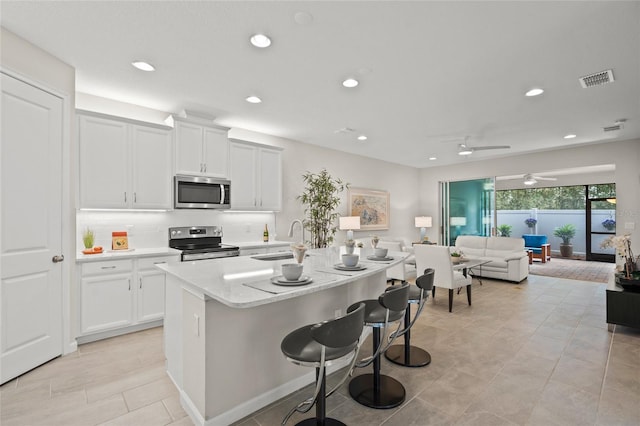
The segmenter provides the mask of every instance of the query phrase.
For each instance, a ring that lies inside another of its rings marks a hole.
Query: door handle
[[[52,262],[55,263],[59,263],[63,261],[64,261],[64,255],[56,255],[52,257]]]

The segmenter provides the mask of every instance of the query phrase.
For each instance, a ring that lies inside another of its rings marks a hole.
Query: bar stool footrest
[[[420,348],[410,345],[408,357],[405,354],[405,345],[394,345],[389,347],[385,353],[385,357],[390,361],[398,365],[409,367],[422,367],[431,363],[431,355],[426,351]]]
[[[396,407],[400,405],[404,402],[406,393],[404,386],[398,381],[390,376],[380,375],[379,386],[378,392],[375,392],[374,383],[374,374],[363,374],[352,379],[349,384],[349,393],[357,402],[370,408],[383,409],[388,409]]]
[[[319,421],[315,418],[309,418],[296,423],[296,425],[294,426],[317,426]],[[347,426],[346,424],[338,420],[331,418],[325,418],[325,420],[323,424],[326,426]]]

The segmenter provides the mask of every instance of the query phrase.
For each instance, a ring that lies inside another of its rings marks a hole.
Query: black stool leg
[[[323,372],[322,377],[319,377],[320,368],[316,368],[316,381],[321,380],[320,391],[315,401],[316,407],[316,417],[303,420],[297,423],[296,426],[346,426],[346,424],[335,419],[326,417],[326,368]]]
[[[404,335],[404,345],[394,345],[388,348],[384,356],[390,361],[396,364],[409,367],[420,367],[428,365],[431,361],[431,355],[426,351],[420,348],[410,345],[410,334],[411,330],[409,329]],[[410,313],[411,309],[409,304],[405,312],[404,325],[406,328],[411,322]]]
[[[373,361],[374,374],[365,374],[355,377],[349,384],[349,393],[355,400],[361,404],[371,408],[384,409],[394,408],[400,405],[404,402],[406,393],[402,384],[392,377],[380,374],[380,354]],[[373,327],[373,348],[374,352],[378,348],[380,341],[380,329],[377,327]]]

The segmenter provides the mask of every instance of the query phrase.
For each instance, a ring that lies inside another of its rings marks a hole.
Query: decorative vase
[[[374,235],[371,239],[371,245],[373,249],[377,248],[377,245],[379,241],[379,237],[375,236]]]

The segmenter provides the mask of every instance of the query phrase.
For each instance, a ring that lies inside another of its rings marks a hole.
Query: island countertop
[[[295,262],[292,258],[276,260],[258,260],[251,256],[233,257],[229,258],[160,264],[155,266],[179,279],[192,290],[234,308],[248,308],[288,299],[342,285],[348,282],[375,274],[401,262],[409,254],[402,252],[389,252],[387,256],[393,259],[385,262],[367,259],[373,256],[373,250],[368,248],[356,249],[355,253],[360,254],[360,264],[367,268],[361,271],[344,271],[335,269],[334,265],[341,263],[340,257],[345,247],[329,247],[331,248],[309,250],[303,262],[303,276],[309,276],[313,281],[309,284],[298,286],[276,286],[270,282],[272,277],[281,275],[281,264]],[[255,286],[263,288],[258,290]]]

